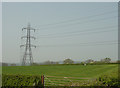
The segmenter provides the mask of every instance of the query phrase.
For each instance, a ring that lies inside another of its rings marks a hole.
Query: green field
[[[118,65],[114,64],[110,64],[108,65],[85,65],[87,66],[79,65],[49,65],[33,66],[10,66],[2,67],[2,73],[5,74],[3,73],[8,74],[27,74],[42,75],[57,76],[72,77],[89,77],[91,78],[96,77],[108,71],[114,70],[114,69],[118,68]]]
[[[61,84],[63,83],[64,85],[64,82],[69,83],[71,81],[78,81],[90,79],[94,79],[102,75],[102,74],[106,74],[118,69],[118,65],[116,64],[107,64],[105,65],[85,65],[87,66],[79,65],[48,65],[32,66],[7,66],[2,67],[2,73],[5,74],[18,74],[33,75],[45,75],[45,81],[47,81],[46,83],[53,85],[61,82]],[[57,82],[57,78],[60,81],[58,82]],[[54,80],[54,84],[50,84],[53,83]],[[55,83],[56,81],[57,83]]]

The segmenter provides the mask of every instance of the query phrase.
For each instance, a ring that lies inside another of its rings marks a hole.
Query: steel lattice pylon
[[[28,24],[28,27],[24,28],[22,28],[22,31],[26,29],[27,35],[28,36],[22,36],[21,39],[26,38],[26,44],[19,46],[22,47],[24,46],[25,47],[25,51],[23,55],[22,61],[22,65],[31,65],[33,62],[32,50],[31,47],[35,47],[36,49],[36,46],[31,44],[31,38],[36,39],[35,37],[30,35],[31,30],[33,30],[35,33],[35,29],[31,28],[30,24]]]

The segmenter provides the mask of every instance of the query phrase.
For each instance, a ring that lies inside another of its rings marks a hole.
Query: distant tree
[[[101,62],[108,63],[110,63],[111,59],[109,58],[105,58],[101,60]]]
[[[81,62],[81,66],[82,65],[86,66],[87,65],[86,62]]]
[[[84,63],[86,62],[81,62],[82,65],[86,64]]]
[[[40,65],[37,63],[32,63],[33,67],[34,66]]]
[[[12,65],[11,63],[11,66],[15,66],[17,65],[13,63]]]
[[[8,64],[6,63],[2,63],[2,66],[8,66]]]
[[[91,59],[89,59],[85,61],[87,62],[85,63],[93,63],[95,61]]]
[[[59,62],[56,62],[56,64],[59,64]]]
[[[46,61],[43,63],[47,65],[52,64],[59,64],[59,62],[50,61]]]
[[[74,62],[74,61],[68,58],[69,59],[66,59],[62,62],[65,64],[73,64]]]
[[[47,64],[51,64],[51,61],[47,60],[49,61],[45,61],[44,64],[49,65]]]

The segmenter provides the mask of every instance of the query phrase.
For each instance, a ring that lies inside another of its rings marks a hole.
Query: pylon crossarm
[[[26,28],[22,28],[22,32],[24,29],[28,29]]]
[[[31,47],[35,47],[36,49],[36,46],[35,45],[31,45]]]
[[[32,37],[35,41],[36,38],[34,36],[30,36],[31,39]]]
[[[26,36],[22,36],[21,39],[29,37],[27,38],[33,38],[34,40],[37,39],[33,36],[28,36],[30,37]]]
[[[36,29],[32,28],[30,28],[30,30],[34,30],[34,33]]]
[[[22,36],[21,39],[26,38],[28,37],[26,36]]]
[[[20,45],[20,48],[24,46],[26,45]]]
[[[23,45],[20,45],[20,47],[25,47],[26,45],[27,44]],[[36,49],[36,47],[37,46],[33,45],[30,44],[31,47],[35,47]],[[29,45],[29,44],[28,43],[28,45]]]

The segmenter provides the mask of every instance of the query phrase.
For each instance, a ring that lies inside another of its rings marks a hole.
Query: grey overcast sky
[[[2,35],[3,41],[3,62],[15,63],[19,63],[21,61],[22,55],[24,51],[24,48],[19,49],[21,44],[25,44],[25,40],[21,40],[21,36],[25,35],[25,31],[21,32],[23,27],[27,27],[29,21],[33,28],[37,29],[35,33],[31,31],[33,36],[37,38],[35,41],[32,41],[32,45],[33,44],[37,45],[37,48],[32,50],[33,52],[34,62],[43,62],[48,60],[53,61],[62,61],[67,58],[70,58],[75,61],[83,61],[89,59],[98,60],[102,59],[106,57],[110,57],[114,61],[118,59],[118,46],[117,42],[118,38],[118,3],[116,2],[30,2],[15,2],[3,2],[2,7],[2,17],[3,37]]]

